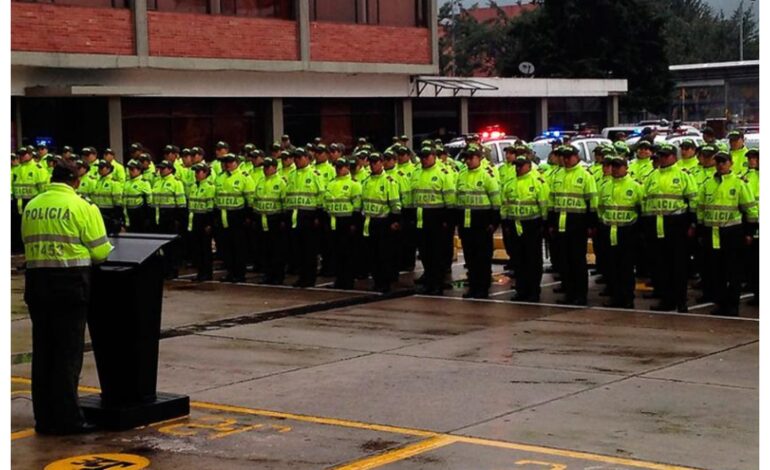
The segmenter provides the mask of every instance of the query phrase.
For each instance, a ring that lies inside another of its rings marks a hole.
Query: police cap
[[[16,152],[17,156],[21,157],[22,156],[27,155],[30,153],[26,147],[20,147]]]
[[[614,149],[616,153],[621,154],[626,154],[630,153],[630,150],[629,145],[622,141],[617,141],[612,144]]]
[[[229,150],[230,147],[229,144],[223,141],[219,141],[215,144],[215,148],[218,149],[225,149]]]
[[[718,161],[732,161],[732,158],[729,152],[719,151],[714,155],[714,159]]]
[[[97,164],[98,168],[103,168],[108,167],[106,168],[111,168],[113,167],[112,163],[106,160],[99,160]]]
[[[647,140],[640,140],[636,143],[635,147],[637,150],[645,148],[650,149],[652,148],[652,144]]]
[[[158,169],[169,169],[174,170],[174,166],[171,161],[164,160],[157,164],[156,167]]]
[[[408,148],[405,146],[400,146],[395,149],[397,155],[405,155],[410,153]]]
[[[419,153],[419,157],[422,158],[426,158],[430,156],[431,155],[435,155],[435,150],[431,147],[424,147],[420,149]]]
[[[288,134],[285,134],[281,136],[281,140],[283,141],[287,141],[291,139],[290,138]]]
[[[759,157],[759,149],[755,148],[751,148],[745,154],[747,158],[754,157]]]
[[[257,158],[264,157],[265,155],[263,151],[259,149],[255,149],[249,152],[249,156],[253,158]]]
[[[297,147],[294,151],[293,154],[295,157],[308,156],[307,150],[305,148],[301,147]]]
[[[278,165],[278,161],[274,158],[270,156],[266,156],[263,162],[263,166],[273,166],[277,167]]]
[[[715,135],[715,133],[714,129],[708,126],[707,126],[702,129],[702,133],[704,136],[707,135]]]
[[[334,152],[341,151],[339,144],[335,143],[331,143],[328,148],[330,152]]]
[[[366,144],[367,142],[366,138],[362,137],[360,137],[357,139],[357,143],[360,145]]]
[[[344,157],[340,157],[335,161],[334,166],[337,168],[341,168],[350,165],[351,163],[355,163],[356,162],[352,159],[347,159]]]
[[[251,143],[248,143],[244,145],[242,151],[245,154],[247,154],[252,151],[256,149],[256,147],[255,145]]]
[[[558,147],[557,152],[561,155],[565,157],[573,155],[578,155],[579,153],[578,149],[571,145],[562,145]]]
[[[41,142],[36,145],[37,149],[48,149],[48,147],[46,143],[45,142]]]
[[[115,155],[115,153],[111,148],[107,148],[103,151],[103,155]]]
[[[190,149],[191,154],[194,155],[205,155],[205,152],[203,148],[196,146]]]
[[[65,145],[62,149],[62,153],[67,153],[67,152],[71,153],[74,151],[72,147],[70,146]]]
[[[728,140],[743,139],[744,135],[742,131],[738,130],[734,130],[730,132],[729,132],[727,136]]]
[[[137,142],[130,144],[129,151],[132,152],[141,152],[143,149],[143,147],[141,143]]]
[[[75,161],[76,166],[83,169],[87,170],[91,167],[90,166],[86,161],[78,159],[78,160]]]
[[[151,156],[150,155],[146,153],[143,153],[138,156],[139,161],[140,160],[144,160],[149,161],[151,160]]]
[[[381,154],[377,152],[372,152],[374,153],[369,154],[368,158],[370,163],[382,161],[382,156]]]
[[[390,160],[395,159],[395,154],[392,150],[388,149],[384,151],[382,155],[384,160]]]
[[[400,140],[404,142],[409,141],[409,139],[407,135],[405,134],[403,134],[400,136]]]
[[[464,152],[466,157],[477,156],[482,156],[483,152],[481,148],[477,145],[469,145]]]
[[[708,144],[700,147],[700,154],[701,154],[705,156],[712,156],[720,150],[717,147],[713,145]]]
[[[196,164],[191,167],[193,171],[197,172],[198,171],[203,171],[207,173],[208,173],[212,170],[211,169],[208,164],[205,163],[205,162],[201,162]]]
[[[689,138],[682,140],[679,145],[680,148],[696,148],[697,146],[694,140]]]
[[[277,151],[281,150],[281,145],[277,142],[275,142],[270,145],[270,150],[273,151]]]
[[[676,154],[677,150],[676,149],[673,145],[666,143],[661,143],[657,145],[656,144],[655,149],[656,153],[662,155],[671,155]]]
[[[130,169],[131,168],[141,169],[141,165],[139,161],[132,159],[127,162],[126,167]]]
[[[294,156],[291,151],[286,150],[284,150],[280,152],[279,157],[282,159],[288,158],[292,158]]]
[[[165,146],[163,150],[163,154],[179,153],[180,150],[178,146],[169,144]]]
[[[618,156],[614,156],[608,159],[609,163],[613,166],[618,167],[627,166],[628,162],[626,158]]]
[[[321,143],[321,144],[316,145],[315,150],[319,153],[328,153],[328,149],[326,145]]]
[[[221,157],[222,162],[228,162],[235,161],[238,159],[237,158],[234,154],[230,153],[228,153]]]
[[[81,155],[84,156],[94,154],[96,153],[95,149],[91,147],[85,147],[81,149]]]

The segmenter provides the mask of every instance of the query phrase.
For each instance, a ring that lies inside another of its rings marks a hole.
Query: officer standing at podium
[[[36,433],[62,435],[94,431],[94,426],[85,422],[78,404],[78,382],[82,364],[85,328],[90,292],[91,266],[106,260],[113,247],[106,236],[104,223],[98,207],[79,196],[75,191],[81,181],[75,163],[63,161],[54,168],[49,188],[26,204],[22,218],[22,230],[27,266],[24,298],[29,308],[33,329],[32,397]]]

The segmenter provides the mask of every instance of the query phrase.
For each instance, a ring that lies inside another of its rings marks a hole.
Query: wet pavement
[[[487,469],[674,469],[679,468],[758,469],[759,401],[758,386],[759,330],[758,309],[743,305],[740,319],[703,316],[709,306],[696,307],[691,314],[644,312],[648,299],[640,299],[636,311],[518,304],[505,301],[513,287],[497,264],[492,301],[463,300],[461,280],[443,298],[408,295],[414,273],[403,274],[396,296],[381,296],[366,291],[371,281],[358,281],[356,292],[259,286],[254,274],[244,284],[196,283],[182,279],[166,283],[158,379],[158,390],[191,395],[191,416],[122,432],[101,432],[85,436],[49,437],[34,435],[30,391],[30,326],[22,299],[23,275],[12,274],[11,310],[12,358],[12,468],[37,470],[62,459],[50,469],[129,468],[315,469],[320,468]],[[98,380],[92,353],[86,352],[81,380],[83,394],[98,392]],[[462,257],[453,265],[453,278],[463,279]],[[592,284],[590,301],[601,302],[597,286]],[[543,301],[555,297],[546,286]],[[547,274],[544,284],[555,283]]]

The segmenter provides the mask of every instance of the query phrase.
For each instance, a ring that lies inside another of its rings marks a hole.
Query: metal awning
[[[491,91],[498,90],[498,87],[468,78],[446,77],[422,77],[420,76],[413,79],[414,88],[418,97],[422,95],[425,90],[429,85],[433,87],[436,97],[444,90],[450,90],[455,97],[462,91],[468,91],[472,97],[477,91],[482,90]]]

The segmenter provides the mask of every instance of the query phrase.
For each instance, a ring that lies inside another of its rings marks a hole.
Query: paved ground
[[[23,276],[12,276],[12,468],[39,469],[58,460],[79,457],[55,468],[155,468],[251,468],[553,469],[707,468],[712,469],[758,469],[758,369],[759,327],[757,310],[744,306],[740,320],[698,315],[709,306],[696,307],[690,315],[642,312],[648,301],[640,300],[635,311],[514,304],[500,300],[468,301],[457,298],[462,292],[459,282],[447,298],[411,296],[386,298],[365,292],[348,293],[324,289],[304,290],[212,283],[168,282],[164,299],[163,339],[160,345],[159,390],[191,395],[191,416],[125,432],[61,438],[34,435],[29,387],[30,357],[29,321],[21,297]],[[87,352],[81,381],[84,394],[99,391],[93,356]],[[507,278],[497,274],[493,299],[506,299],[511,288]],[[463,279],[462,264],[454,266],[454,279]],[[409,286],[412,274],[403,276],[402,286]],[[545,287],[544,301],[554,297]]]

